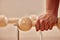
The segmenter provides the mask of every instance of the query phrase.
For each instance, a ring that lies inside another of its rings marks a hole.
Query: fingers
[[[48,21],[45,21],[45,30],[47,31],[49,26]]]
[[[50,23],[49,27],[50,25],[49,30],[53,30],[52,29],[54,25],[54,23]]]
[[[48,30],[50,26],[49,27],[49,22],[47,20],[43,20],[41,21],[40,19],[40,30],[42,31],[46,30],[47,31]]]
[[[44,25],[45,27],[44,23],[44,20],[40,20],[40,30],[43,31],[44,31]]]
[[[48,27],[50,31],[52,28],[53,24],[48,25],[51,27]]]
[[[42,20],[39,19],[36,23],[35,27],[36,25],[36,31],[42,30],[41,31],[47,30],[46,31],[49,29],[50,31],[53,27],[54,23],[51,23],[47,20],[40,19]]]
[[[39,28],[40,24],[39,19],[38,19],[35,25],[36,31],[39,31]]]

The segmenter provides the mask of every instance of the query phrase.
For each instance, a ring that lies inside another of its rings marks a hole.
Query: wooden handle
[[[56,24],[58,29],[60,29],[60,18],[59,16],[58,20],[57,24]]]
[[[9,18],[8,21],[9,24],[16,24],[19,20],[19,18]]]
[[[37,16],[23,17],[19,19],[19,18],[9,18],[9,19],[6,17],[2,15],[0,16],[0,28],[1,26],[6,26],[7,24],[17,24],[19,29],[20,28],[21,30],[24,30],[27,31],[27,30],[31,29],[32,25],[33,27],[35,26],[35,23],[38,17]],[[58,23],[56,25],[58,29],[60,29],[60,17],[58,18]],[[20,20],[21,19],[21,20]]]

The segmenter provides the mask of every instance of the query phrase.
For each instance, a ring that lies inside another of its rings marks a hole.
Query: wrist
[[[58,12],[57,11],[50,10],[46,11],[47,13],[47,14],[56,16],[57,17],[58,16]]]

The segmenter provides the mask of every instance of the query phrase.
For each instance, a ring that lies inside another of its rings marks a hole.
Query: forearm
[[[49,12],[57,16],[58,12],[59,2],[59,0],[46,0],[46,10],[49,14]]]

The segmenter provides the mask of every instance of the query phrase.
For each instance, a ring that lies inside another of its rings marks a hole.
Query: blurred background
[[[45,11],[45,6],[47,5],[45,3],[46,3],[46,0],[0,0],[0,15],[4,15],[7,16],[9,18],[11,17],[12,18],[12,17],[19,17],[20,18],[24,16],[37,15],[38,16],[38,15],[44,14]],[[18,33],[17,33],[17,27],[12,25],[7,25],[6,27],[3,28],[0,28],[0,40],[17,40],[18,38],[17,36]],[[19,36],[21,36],[19,37],[19,40],[40,40],[41,36],[40,32],[37,32],[35,31],[35,28],[33,28],[30,31],[24,32],[23,31],[19,30]],[[58,30],[56,26],[53,28],[53,30],[45,31],[42,32],[42,38],[43,40],[60,40],[60,30],[59,29]],[[59,10],[59,13],[60,13],[60,10]],[[60,15],[60,14],[57,14]],[[59,8],[60,9],[60,8]]]

